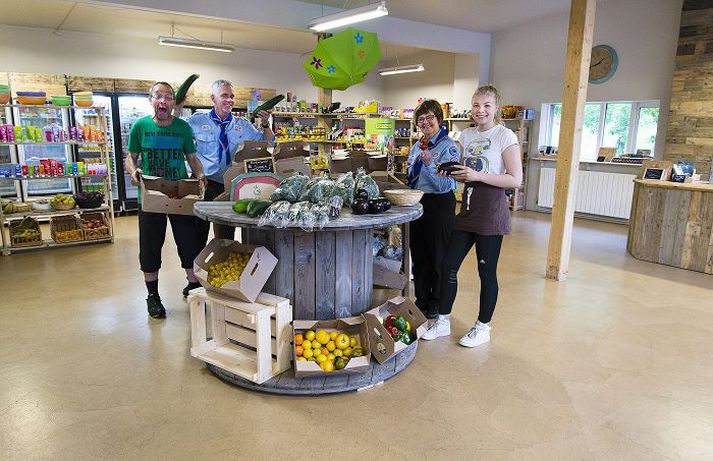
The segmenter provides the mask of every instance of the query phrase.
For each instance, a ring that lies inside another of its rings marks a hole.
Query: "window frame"
[[[599,123],[595,152],[598,152],[602,145],[604,134],[607,106],[610,104],[631,104],[631,109],[628,133],[624,153],[635,153],[636,142],[639,126],[641,108],[659,108],[659,117],[657,121],[657,128],[661,121],[660,104],[660,100],[622,101],[612,100],[614,101],[587,101],[586,104],[597,104],[600,106]],[[539,138],[546,142],[541,142],[537,145],[542,145],[557,146],[559,140],[552,139],[552,135],[554,107],[563,104],[558,102],[542,103],[542,115],[541,120],[544,122],[540,128],[540,134]],[[659,144],[658,135],[654,142],[654,148]]]

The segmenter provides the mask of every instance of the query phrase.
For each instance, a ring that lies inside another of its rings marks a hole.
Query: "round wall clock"
[[[616,51],[611,47],[607,45],[598,45],[592,48],[589,72],[589,82],[595,84],[603,83],[610,79],[614,74],[617,68],[618,62],[618,57]]]

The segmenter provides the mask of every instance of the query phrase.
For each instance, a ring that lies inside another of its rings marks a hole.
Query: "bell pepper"
[[[409,345],[412,341],[412,339],[410,333],[407,331],[403,331],[401,337],[400,336],[400,341],[407,345]]]
[[[396,337],[399,336],[400,338],[400,330],[398,330],[395,326],[391,325],[392,326],[386,326],[386,329],[390,336],[396,340]]]
[[[385,320],[384,325],[387,329],[392,326],[394,325],[394,320],[397,318],[393,315],[388,315]]]
[[[408,320],[406,321],[407,327],[407,331],[410,332],[411,332],[411,325],[409,321]]]
[[[393,325],[402,331],[409,331],[407,326],[407,322],[403,316],[400,315],[396,317],[397,318],[393,321]]]

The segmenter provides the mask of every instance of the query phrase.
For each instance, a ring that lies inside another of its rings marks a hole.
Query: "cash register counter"
[[[635,183],[629,227],[627,247],[628,252],[637,259],[706,273],[713,274],[713,184],[702,183],[692,184],[675,183],[665,181],[636,179]]]

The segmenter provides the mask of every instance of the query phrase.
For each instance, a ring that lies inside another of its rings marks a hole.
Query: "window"
[[[600,147],[616,147],[616,155],[639,152],[646,154],[654,152],[659,113],[659,101],[647,101],[645,102],[598,102],[586,103],[585,108],[581,143],[581,154],[580,159],[586,161],[595,161]],[[558,103],[543,105],[543,118],[546,122],[541,128],[541,145],[558,146],[559,139],[562,105]]]

